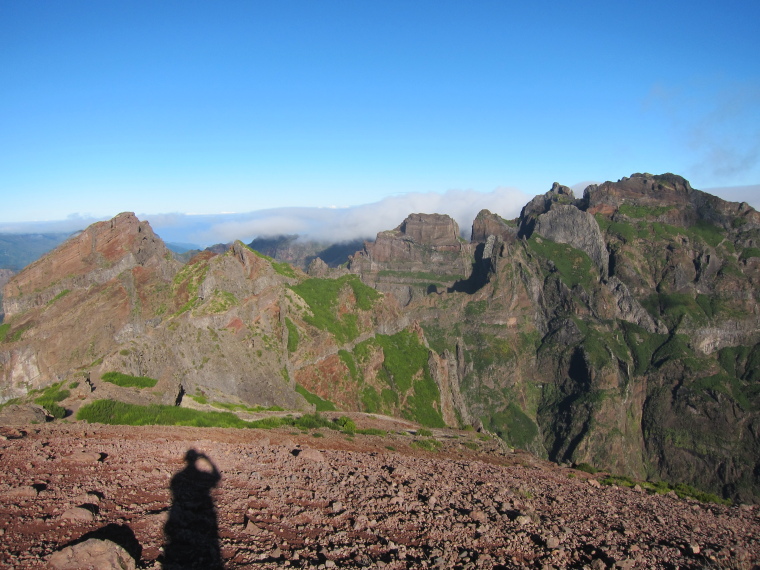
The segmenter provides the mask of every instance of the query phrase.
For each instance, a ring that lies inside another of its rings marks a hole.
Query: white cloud
[[[266,237],[287,234],[297,234],[306,239],[336,243],[359,239],[373,239],[378,232],[395,228],[411,213],[431,213],[448,214],[456,220],[463,235],[469,237],[472,222],[479,211],[485,208],[506,218],[516,217],[523,206],[531,197],[517,190],[509,188],[499,188],[488,193],[465,190],[451,190],[444,193],[413,193],[391,196],[375,203],[343,208],[283,208],[257,211],[228,218],[218,216],[204,229],[188,237],[204,244],[230,241],[236,239],[248,241],[258,236]],[[161,226],[150,219],[154,228],[161,234]]]

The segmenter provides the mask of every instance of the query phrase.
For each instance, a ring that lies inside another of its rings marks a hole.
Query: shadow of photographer
[[[181,471],[175,474],[171,481],[172,503],[168,519],[164,527],[165,540],[163,562],[163,568],[167,570],[192,569],[223,569],[216,511],[211,491],[219,483],[221,476],[216,467],[206,455],[190,448],[185,455],[186,467]]]

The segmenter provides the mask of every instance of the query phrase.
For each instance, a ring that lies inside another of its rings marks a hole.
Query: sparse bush
[[[354,421],[346,416],[342,416],[334,420],[343,432],[351,434],[356,433],[357,427]]]
[[[432,452],[437,452],[442,445],[439,441],[432,439],[425,439],[421,440],[416,440],[411,443],[411,447],[422,450]]]
[[[433,435],[432,431],[429,431],[431,430],[424,428],[420,428],[422,429],[417,430],[416,435],[423,437],[432,437]]]
[[[296,391],[300,394],[311,404],[315,405],[317,412],[326,411],[333,411],[336,409],[334,404],[330,400],[325,400],[310,392],[300,384],[296,384]]]
[[[364,435],[368,435],[385,436],[387,435],[387,431],[382,429],[374,428],[367,428],[363,429],[356,429],[356,433]]]
[[[62,401],[70,396],[69,390],[61,389],[63,382],[58,382],[46,388],[41,394],[41,395],[34,399],[34,402],[43,407],[54,417],[59,419],[64,418],[66,414],[66,410],[57,403]]]
[[[123,387],[151,388],[155,386],[158,380],[147,377],[139,377],[111,371],[102,375],[102,380]]]
[[[574,467],[577,470],[585,472],[590,474],[594,474],[598,472],[598,469],[589,464],[584,462],[579,464]]]

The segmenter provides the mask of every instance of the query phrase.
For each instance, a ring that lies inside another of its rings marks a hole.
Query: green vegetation
[[[393,335],[377,335],[374,340],[383,350],[384,359],[382,368],[390,388],[400,394],[406,394],[406,406],[401,410],[402,416],[429,427],[444,427],[445,423],[437,407],[440,401],[440,394],[438,388],[429,371],[428,362],[429,351],[420,341],[415,333],[405,330]],[[383,393],[384,402],[388,396]]]
[[[534,234],[527,242],[530,249],[540,257],[553,262],[561,280],[571,289],[578,285],[590,292],[593,282],[598,274],[591,260],[586,253],[569,245],[558,243],[548,239],[540,237]]]
[[[673,491],[681,499],[690,498],[703,502],[707,502],[719,504],[730,505],[731,501],[720,497],[714,494],[701,491],[687,484],[679,483],[674,485],[663,481],[654,482],[646,481],[636,481],[626,476],[614,475],[609,475],[599,480],[600,484],[632,488],[637,484],[642,488],[652,493],[663,494]]]
[[[337,424],[323,417],[319,414],[305,414],[299,417],[288,416],[282,417],[271,417],[253,421],[244,421],[231,412],[201,411],[174,406],[156,405],[143,406],[110,400],[98,400],[80,408],[76,416],[78,420],[113,425],[178,425],[204,427],[258,428],[267,429],[286,426],[290,426],[303,430],[326,428],[338,430]]]
[[[60,292],[47,303],[48,306],[53,304],[54,303],[58,300],[70,293],[70,289],[65,289]]]
[[[345,350],[339,350],[338,354],[341,361],[342,361],[349,371],[350,376],[352,380],[357,381],[361,381],[361,375],[356,365],[356,363],[352,354]]]
[[[148,377],[139,377],[111,371],[102,375],[102,380],[122,387],[153,388],[156,384],[158,380]]]
[[[460,326],[458,322],[452,329],[446,329],[437,325],[434,321],[428,321],[420,323],[425,335],[427,341],[429,345],[436,353],[441,354],[447,349],[453,352],[455,351],[455,339],[460,336]]]
[[[381,411],[381,398],[373,386],[367,385],[362,388],[360,397],[363,410],[368,413],[377,413]]]
[[[357,426],[353,420],[346,416],[341,416],[335,419],[334,421],[344,433],[350,434],[354,434],[357,430]]]
[[[411,442],[410,447],[430,452],[437,452],[442,446],[441,442],[434,439],[424,439]]]
[[[188,300],[173,316],[177,316],[195,307],[200,301],[197,296],[198,290],[200,285],[204,280],[209,268],[207,260],[198,260],[194,262],[186,264],[175,276],[173,280],[173,289],[174,293],[183,292],[187,294]]]
[[[465,307],[465,314],[468,318],[475,319],[482,316],[486,311],[488,307],[488,303],[485,299],[481,301],[475,301],[468,303]]]
[[[239,304],[239,301],[234,294],[226,291],[214,290],[206,308],[209,313],[222,313]]]
[[[487,430],[494,432],[502,439],[514,447],[523,449],[527,449],[538,434],[538,429],[534,421],[524,413],[516,403],[510,402],[506,409],[493,413],[490,417],[486,416],[482,418],[483,423]]]
[[[289,353],[294,353],[297,351],[300,339],[300,337],[297,326],[293,322],[290,318],[286,317],[285,322],[288,333],[287,348]]]
[[[264,259],[269,262],[275,271],[277,273],[285,277],[292,278],[296,278],[297,276],[295,270],[290,264],[283,262],[278,262],[272,258],[250,247],[242,242],[238,241],[239,244],[255,254],[258,257]]]
[[[310,392],[300,384],[296,384],[296,391],[300,394],[311,404],[316,405],[316,412],[325,411],[334,411],[336,408],[334,404],[328,400],[325,400]]]
[[[608,331],[600,330],[596,328],[580,318],[573,316],[573,320],[583,335],[582,347],[584,351],[591,363],[595,368],[600,369],[610,363],[612,355],[618,360],[624,362],[630,362],[631,358],[624,339],[618,330],[614,330]]]
[[[416,435],[422,437],[432,437],[433,435],[432,431],[429,431],[431,430],[424,428],[422,428],[417,430]]]
[[[686,315],[697,323],[704,323],[707,317],[715,312],[715,307],[703,298],[698,299],[689,294],[675,293],[670,294],[656,293],[647,297],[641,301],[642,306],[655,318],[662,318],[670,330],[675,328]],[[708,308],[710,315],[708,315],[703,305]]]
[[[466,356],[471,359],[474,367],[478,373],[482,373],[492,366],[500,364],[514,359],[517,355],[508,340],[489,333],[479,332],[466,333],[464,339],[469,349]]]
[[[694,356],[694,352],[688,347],[688,336],[680,334],[672,334],[654,353],[652,357],[652,362],[654,366],[659,368],[668,361],[673,360],[678,360]]]
[[[75,389],[79,386],[79,382],[78,381],[74,381],[70,383],[69,386],[70,389]]]
[[[721,393],[729,397],[738,403],[740,407],[746,411],[750,410],[752,406],[740,380],[734,376],[730,376],[723,374],[716,374],[710,376],[699,378],[690,387],[697,392],[706,392]]]
[[[342,343],[355,339],[359,334],[356,314],[347,311],[342,316],[338,306],[338,300],[341,290],[347,286],[351,288],[358,308],[362,310],[371,309],[375,301],[380,298],[380,294],[370,287],[363,284],[356,275],[346,275],[338,279],[328,279],[310,278],[290,287],[310,306],[311,314],[304,317],[305,321],[318,329],[327,331],[334,335],[338,341]]]
[[[57,403],[62,401],[70,396],[70,391],[62,388],[63,382],[61,381],[46,388],[42,391],[41,395],[35,398],[34,402],[43,407],[54,417],[59,419],[65,417],[67,411]],[[36,393],[36,390],[29,393]]]
[[[688,234],[693,238],[699,238],[712,247],[717,247],[725,237],[722,229],[705,220],[700,220],[688,229]]]
[[[641,375],[645,373],[651,365],[653,356],[655,352],[660,346],[666,342],[667,336],[663,334],[654,334],[639,326],[628,322],[620,321],[620,325],[623,327],[625,341],[633,356],[634,360],[634,374]]]
[[[0,342],[7,342],[12,343],[16,342],[20,340],[24,332],[30,325],[22,326],[18,328],[11,333],[11,323],[4,323],[0,325]]]
[[[584,462],[579,464],[574,467],[577,470],[585,472],[590,474],[594,474],[598,472],[599,470],[589,464]]]
[[[752,247],[748,247],[743,249],[739,259],[744,260],[751,258],[756,258],[760,257],[760,248]]]
[[[376,428],[364,428],[362,429],[357,429],[356,432],[358,434],[367,435],[371,435],[384,437],[387,435],[387,431],[382,429]]]
[[[376,342],[382,347],[384,355],[383,367],[389,374],[392,381],[391,386],[402,392],[408,391],[412,386],[413,377],[427,367],[428,351],[420,342],[418,337],[406,329],[392,336],[380,335],[375,336]]]

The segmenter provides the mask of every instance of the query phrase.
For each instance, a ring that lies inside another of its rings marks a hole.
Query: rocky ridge
[[[527,204],[518,220],[510,221],[484,210],[473,223],[471,243],[460,239],[457,224],[445,215],[414,214],[352,256],[347,273],[313,261],[309,275],[237,243],[220,253],[204,252],[183,266],[169,254],[147,224],[128,214],[92,227],[13,278],[5,288],[7,318],[0,347],[0,392],[4,400],[58,382],[78,385],[62,403],[69,411],[98,398],[212,408],[212,404],[282,406],[291,409],[330,408],[396,415],[433,427],[469,424],[498,435],[511,445],[562,464],[584,463],[634,477],[688,483],[735,500],[755,502],[760,495],[758,407],[760,238],[760,215],[746,204],[732,204],[696,190],[679,176],[639,174],[586,189],[581,199],[559,184]],[[101,380],[109,370],[158,379],[153,389],[122,388]]]

